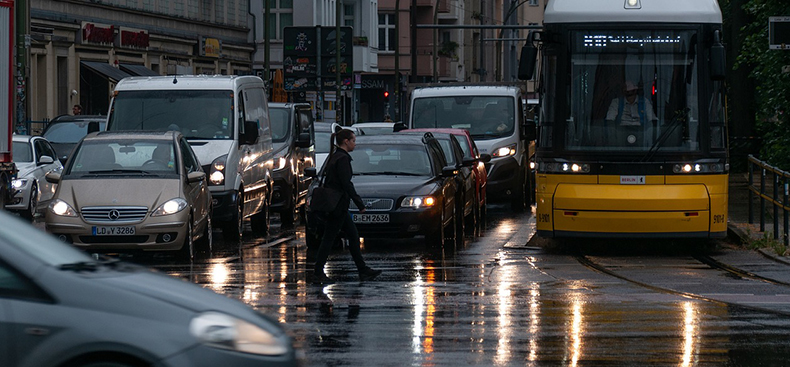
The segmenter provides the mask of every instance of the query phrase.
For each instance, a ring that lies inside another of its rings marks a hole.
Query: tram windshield
[[[700,147],[700,131],[698,111],[698,36],[695,30],[581,30],[572,32],[571,75],[569,98],[570,115],[565,118],[565,149],[573,151],[672,151],[681,152],[698,151]]]

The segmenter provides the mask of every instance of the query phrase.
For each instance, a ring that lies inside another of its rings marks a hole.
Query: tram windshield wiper
[[[648,151],[638,162],[646,162],[650,160],[658,151],[678,126],[680,126],[680,122],[686,121],[685,115],[686,117],[690,109],[688,108],[682,108],[684,109],[676,110],[672,120],[668,123],[666,128],[658,138],[653,144]]]

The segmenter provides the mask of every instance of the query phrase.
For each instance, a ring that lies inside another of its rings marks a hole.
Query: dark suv
[[[274,185],[271,206],[271,211],[279,213],[284,226],[292,226],[297,216],[304,215],[302,210],[309,185],[313,180],[309,177],[305,176],[304,169],[315,166],[315,149],[309,149],[314,145],[315,137],[312,112],[309,103],[269,103],[269,113],[271,122],[274,165],[273,171]]]
[[[107,116],[97,115],[61,115],[50,121],[41,135],[47,139],[55,150],[58,158],[64,166],[72,151],[79,141],[89,133],[96,131],[103,131],[105,128]]]
[[[348,208],[361,236],[367,238],[405,238],[424,236],[427,244],[442,246],[448,238],[458,244],[463,242],[463,227],[456,214],[462,212],[464,205],[457,200],[458,182],[455,178],[459,171],[455,165],[448,165],[439,141],[430,133],[419,134],[388,134],[356,137],[356,149],[350,153],[352,157],[353,181],[357,193],[362,197],[366,210],[361,214],[353,203]],[[306,230],[307,247],[314,247],[318,245],[323,232],[321,215],[308,210]],[[312,168],[307,174],[317,175],[316,170]]]

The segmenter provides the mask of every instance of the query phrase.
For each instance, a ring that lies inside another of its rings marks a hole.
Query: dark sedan
[[[448,238],[457,244],[464,240],[458,233],[461,225],[457,220],[457,212],[464,209],[456,199],[458,189],[456,178],[458,171],[456,165],[448,165],[439,142],[431,133],[421,134],[392,134],[357,137],[355,150],[351,153],[354,176],[353,182],[357,192],[365,203],[366,212],[361,214],[354,204],[350,204],[350,212],[362,238],[405,238],[424,236],[427,244],[443,245]],[[307,236],[308,247],[318,245],[322,231],[320,216],[308,211]]]
[[[81,139],[91,132],[104,130],[106,123],[107,117],[100,115],[79,115],[75,116],[67,115],[63,115],[55,118],[49,122],[42,134],[51,144],[56,151],[58,159],[65,165],[66,161],[77,144]]]

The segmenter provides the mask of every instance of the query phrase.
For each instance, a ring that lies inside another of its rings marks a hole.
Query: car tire
[[[253,232],[260,235],[267,235],[270,230],[270,200],[267,199],[264,205],[264,207],[260,212],[255,214],[250,217],[250,221],[251,227]]]
[[[210,215],[206,217],[206,222],[204,228],[203,234],[199,242],[200,247],[206,251],[210,255],[213,251],[213,228],[211,219]]]
[[[226,238],[232,241],[236,241],[241,239],[243,231],[243,198],[242,196],[244,191],[240,188],[237,197],[236,208],[236,212],[233,218],[230,222],[225,224],[222,229],[223,235]]]
[[[34,181],[31,187],[29,200],[28,201],[28,208],[20,213],[22,217],[32,222],[34,219],[37,208],[38,202],[38,194],[37,185]]]
[[[455,222],[454,236],[453,240],[456,247],[460,247],[463,246],[465,233],[465,218],[464,213],[465,201],[463,199],[456,204],[456,212],[454,220]]]
[[[192,224],[193,220],[191,214],[187,220],[187,229],[185,233],[185,237],[181,248],[178,252],[178,257],[187,260],[193,260],[195,253],[195,247],[193,233],[193,226]]]
[[[443,211],[441,212],[440,217],[437,228],[431,233],[427,234],[425,237],[425,243],[426,247],[433,247],[440,248],[444,247],[445,239],[445,228],[444,224],[443,203],[441,203],[439,208]]]
[[[289,206],[282,209],[280,213],[281,221],[283,228],[290,228],[294,226],[298,214],[297,211],[297,200],[298,202],[297,194],[298,196],[296,185],[292,185],[290,202]]]

